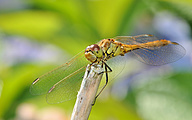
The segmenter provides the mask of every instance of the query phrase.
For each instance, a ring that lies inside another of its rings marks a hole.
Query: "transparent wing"
[[[151,42],[157,40],[158,40],[158,38],[152,35],[148,34],[141,34],[143,35],[131,36],[118,36],[115,38],[116,40],[121,42],[125,44],[132,45],[143,43]]]
[[[51,71],[41,76],[35,80],[32,84],[30,88],[30,92],[35,95],[40,95],[48,93],[47,96],[47,102],[50,103],[56,103],[66,101],[71,99],[74,98],[77,93],[78,90],[83,76],[85,71],[86,65],[90,63],[85,59],[84,54],[84,52],[82,51],[66,63]],[[47,92],[49,92],[52,87],[52,91],[49,93]],[[54,85],[54,90],[53,88]],[[54,99],[55,101],[52,100]]]
[[[47,94],[46,99],[48,103],[59,103],[70,100],[76,98],[78,92],[80,88],[81,83],[86,69],[86,66],[83,66],[83,67],[72,73],[54,85]]]
[[[119,76],[122,72],[125,67],[126,62],[127,58],[123,56],[117,56],[115,57],[110,59],[106,62],[108,66],[112,69],[112,72],[108,72],[108,84]],[[97,92],[100,92],[101,88],[102,89],[106,82],[106,74],[104,73],[100,84],[99,88]]]
[[[169,44],[164,46],[153,47],[145,48],[141,48],[134,50],[129,53],[127,54],[129,54],[137,59],[142,62],[146,64],[153,65],[162,65],[173,62],[178,60],[184,56],[186,51],[185,51],[184,47],[177,43],[173,42]],[[158,39],[152,35],[144,34],[145,35],[131,36],[122,36],[116,37],[116,40],[121,42],[125,44],[132,45],[136,45],[134,44],[140,45],[138,44],[144,43],[156,41],[158,41]]]

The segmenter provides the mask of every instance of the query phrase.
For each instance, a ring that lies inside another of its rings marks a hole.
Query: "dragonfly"
[[[113,76],[117,75],[122,71],[117,71],[116,68],[110,67],[115,64],[119,64],[124,56],[127,54],[146,64],[151,65],[157,66],[166,64],[174,62],[178,60],[184,56],[186,51],[184,47],[177,43],[164,39],[159,39],[153,35],[147,34],[141,34],[143,35],[131,36],[118,36],[114,38],[104,39],[100,41],[96,44],[90,45],[85,49],[64,64],[48,72],[34,80],[30,88],[30,92],[34,95],[41,95],[46,94],[46,99],[48,103],[59,103],[70,100],[76,97],[81,84],[82,78],[84,75],[87,64],[93,65],[91,64],[100,64],[103,68],[105,74],[105,84],[103,85],[95,98],[97,98],[106,86],[109,80],[109,72]],[[117,58],[121,58],[114,61],[110,62],[111,60]]]

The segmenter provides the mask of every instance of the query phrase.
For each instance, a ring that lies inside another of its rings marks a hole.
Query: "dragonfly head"
[[[88,61],[93,62],[91,63],[99,61],[102,57],[103,56],[102,51],[98,45],[96,44],[95,44],[88,46],[85,50],[85,57],[86,57]]]

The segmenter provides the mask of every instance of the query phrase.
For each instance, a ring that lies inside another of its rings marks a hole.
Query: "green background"
[[[34,96],[29,93],[29,88],[34,79],[57,66],[63,64],[70,58],[81,51],[85,49],[88,45],[93,44],[104,38],[111,38],[119,35],[123,36],[143,34],[153,34],[162,37],[169,38],[171,33],[172,38],[179,36],[180,32],[174,34],[174,27],[181,26],[181,35],[186,36],[176,40],[186,48],[187,53],[183,58],[176,63],[159,67],[150,67],[131,59],[130,62],[124,71],[126,71],[119,79],[108,85],[106,89],[98,99],[95,105],[92,109],[89,119],[92,120],[192,120],[192,70],[191,68],[192,64],[191,43],[192,11],[192,0],[98,0],[1,0],[0,3],[0,119],[5,120],[41,119],[42,120],[50,119],[57,120],[70,118],[75,100],[58,104],[50,104],[46,103],[45,96]],[[172,26],[164,24],[169,17],[164,16],[164,20],[157,16],[163,14],[173,17]],[[165,30],[159,31],[156,25],[155,20],[161,24],[167,26]],[[125,89],[117,93],[119,86]],[[125,88],[122,84],[129,82]],[[169,35],[166,31],[169,31]]]

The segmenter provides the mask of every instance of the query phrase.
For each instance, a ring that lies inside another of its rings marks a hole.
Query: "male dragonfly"
[[[97,64],[101,64],[103,68],[106,75],[106,80],[105,84],[100,91],[96,97],[96,99],[106,86],[108,82],[108,74],[117,74],[122,71],[112,73],[117,68],[112,68],[108,65],[108,61],[115,58],[120,56],[124,57],[125,54],[129,54],[132,55],[140,61],[146,64],[151,65],[156,65],[154,66],[162,65],[176,61],[183,57],[185,54],[185,49],[180,44],[164,39],[159,39],[152,35],[148,34],[142,34],[144,35],[130,36],[118,36],[114,38],[104,39],[97,43],[89,46],[83,51],[78,54],[66,63],[39,77],[32,83],[30,90],[32,94],[36,95],[47,94],[46,97],[48,103],[58,103],[66,101],[75,98],[79,89],[82,80],[82,76],[84,75],[87,64],[93,65],[93,63]],[[116,64],[120,63],[122,61],[119,59]]]

